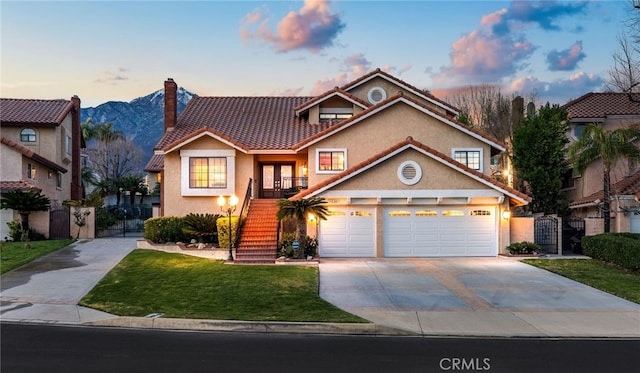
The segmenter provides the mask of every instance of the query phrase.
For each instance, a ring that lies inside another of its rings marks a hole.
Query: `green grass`
[[[552,272],[620,297],[640,304],[640,273],[628,271],[598,260],[578,259],[525,259],[523,262]]]
[[[268,321],[368,322],[339,309],[319,297],[318,267],[294,266],[226,265],[222,262],[183,255],[145,250],[134,250],[117,266],[86,296],[80,301],[81,305],[123,316],[143,316],[153,313],[163,313],[165,317],[179,318]]]
[[[2,243],[0,251],[0,275],[30,262],[40,257],[62,248],[76,241],[72,239],[68,239],[66,240],[57,240],[35,241],[30,242],[31,248],[25,250],[25,242],[20,242]]]

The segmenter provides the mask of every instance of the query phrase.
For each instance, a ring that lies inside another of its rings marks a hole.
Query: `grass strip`
[[[614,295],[640,304],[640,273],[625,270],[608,263],[592,259],[525,259],[522,262],[544,269]]]
[[[70,239],[64,240],[32,241],[29,243],[31,247],[26,250],[24,242],[20,242],[0,243],[0,275],[17,268],[43,256],[60,249],[74,242],[76,240]]]
[[[145,250],[134,250],[101,281],[79,304],[121,316],[143,316],[153,313],[163,313],[164,317],[181,318],[260,321],[319,322],[368,322],[361,318],[346,312],[319,298],[319,273],[317,267],[300,266],[246,265],[226,265],[221,261],[215,261],[184,255]]]

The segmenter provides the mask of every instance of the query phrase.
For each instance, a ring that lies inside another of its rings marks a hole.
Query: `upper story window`
[[[482,163],[482,149],[453,149],[453,158],[457,161],[476,171],[483,172]]]
[[[62,188],[62,173],[60,172],[57,173],[56,183],[56,187],[58,188]]]
[[[26,128],[21,131],[20,136],[20,141],[23,142],[36,142],[36,133],[34,129],[30,128]]]
[[[353,115],[350,113],[320,113],[320,122],[322,123],[331,121],[338,122],[349,118]]]
[[[317,171],[321,173],[326,172],[338,172],[346,170],[346,149],[317,149]]]
[[[586,124],[576,124],[574,128],[573,129],[573,137],[576,139],[580,139],[585,130],[587,126]]]
[[[27,165],[27,178],[33,180],[37,179],[36,178],[36,166],[29,163]]]
[[[211,157],[207,158],[203,157],[194,157],[189,159],[189,188],[227,188],[227,164],[225,157]]]
[[[65,149],[67,154],[71,155],[72,153],[72,140],[70,135],[66,135],[65,140]]]

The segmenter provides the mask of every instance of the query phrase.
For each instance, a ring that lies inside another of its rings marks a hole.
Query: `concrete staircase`
[[[278,221],[276,215],[278,207],[275,199],[253,199],[250,204],[248,213],[242,231],[239,244],[236,253],[236,262],[242,264],[273,264],[276,258],[278,245],[277,238]]]

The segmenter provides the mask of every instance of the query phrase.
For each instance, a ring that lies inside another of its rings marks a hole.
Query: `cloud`
[[[567,71],[574,70],[579,62],[587,56],[583,52],[581,41],[577,41],[569,49],[561,50],[563,51],[553,50],[547,54],[547,62],[551,71]]]
[[[291,11],[278,23],[275,34],[269,26],[269,20],[266,16],[264,8],[254,10],[243,18],[240,34],[243,40],[248,41],[255,39],[261,40],[270,44],[279,52],[286,52],[303,49],[307,49],[314,53],[318,53],[322,49],[332,46],[335,38],[344,29],[345,25],[341,20],[338,13],[332,13],[327,0],[305,0],[304,5],[299,12]]]
[[[508,92],[524,95],[535,91],[543,101],[552,103],[563,104],[567,102],[571,99],[576,98],[586,92],[599,91],[603,88],[604,80],[596,74],[589,74],[581,71],[571,75],[565,79],[558,79],[551,82],[545,82],[531,76],[516,79],[504,88]]]
[[[561,26],[557,22],[560,18],[584,13],[589,2],[585,1],[561,4],[556,1],[542,1],[516,0],[511,3],[509,10],[503,9],[482,19],[492,24],[492,30],[497,35],[504,35],[509,33],[520,27],[527,26],[537,27],[549,31],[556,31],[561,30]]]
[[[131,70],[123,67],[119,67],[114,71],[107,70],[102,72],[100,76],[93,81],[96,83],[108,83],[115,84],[119,81],[124,81],[129,80],[129,77],[125,74]]]

